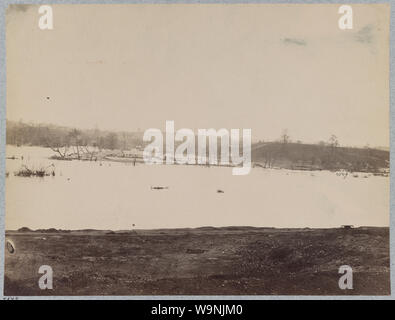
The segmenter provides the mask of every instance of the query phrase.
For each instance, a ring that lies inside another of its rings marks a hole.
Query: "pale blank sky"
[[[291,139],[312,142],[328,139],[331,134],[336,134],[341,144],[354,145],[389,146],[389,5],[352,5],[354,25],[353,30],[339,30],[338,25],[338,5],[191,5],[53,5],[54,30],[42,30],[38,29],[38,6],[9,7],[7,15],[7,119],[50,123],[92,129],[96,124],[99,128],[133,131],[137,129],[164,128],[165,120],[174,120],[176,128],[251,128],[255,139],[278,139],[283,129],[288,129]]]

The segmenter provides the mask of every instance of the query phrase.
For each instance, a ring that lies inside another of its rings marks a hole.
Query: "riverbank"
[[[58,232],[54,230],[35,232],[6,231],[6,238],[14,242],[16,250],[13,254],[6,252],[5,263],[5,295],[218,295],[290,295],[385,295],[390,293],[389,228],[319,229],[287,229],[240,227],[218,228],[208,227],[192,229],[169,229],[122,231],[101,231],[93,230]],[[38,270],[41,265],[51,265],[54,275],[54,290],[40,290],[37,283],[40,276]],[[340,275],[337,271],[341,265],[350,265],[353,269],[354,290],[339,290],[338,282]]]

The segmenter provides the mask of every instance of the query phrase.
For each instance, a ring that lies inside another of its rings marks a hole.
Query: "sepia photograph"
[[[5,13],[6,86],[4,199],[4,296],[387,296],[391,294],[390,267],[390,4],[358,4],[168,3],[136,4],[10,4]]]

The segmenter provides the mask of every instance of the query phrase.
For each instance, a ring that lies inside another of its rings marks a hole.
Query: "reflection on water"
[[[219,226],[310,227],[337,227],[344,224],[378,226],[389,226],[389,178],[370,176],[366,178],[340,177],[330,172],[307,172],[254,168],[247,176],[233,176],[230,168],[166,165],[152,166],[107,162],[61,161],[47,159],[54,153],[50,149],[37,147],[22,147],[6,146],[6,157],[16,156],[16,160],[6,159],[6,171],[10,172],[6,182],[6,229],[15,229],[25,226],[33,229],[42,228],[80,229],[87,228],[103,229],[160,228]],[[24,163],[38,167],[54,163],[56,176],[40,178],[17,177],[13,174]],[[168,186],[168,189],[156,190],[151,186]],[[223,194],[216,191],[223,190]]]

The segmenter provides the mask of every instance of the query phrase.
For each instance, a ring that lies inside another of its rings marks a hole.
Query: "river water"
[[[315,172],[253,168],[249,174],[244,176],[232,176],[231,168],[172,165],[135,165],[111,162],[68,161],[60,161],[47,159],[55,153],[47,148],[6,146],[6,156],[19,158],[14,160],[6,159],[6,166],[9,176],[6,180],[6,229],[11,230],[25,226],[32,229],[43,228],[82,229],[88,228],[113,230],[215,226],[298,227],[338,227],[344,224],[359,226],[389,226],[389,178],[364,174],[344,178],[328,171]],[[14,172],[23,164],[37,168],[54,164],[56,175],[42,178],[34,177],[30,178],[14,176]],[[165,190],[154,190],[152,186],[167,186]],[[218,189],[225,191],[218,193]]]

